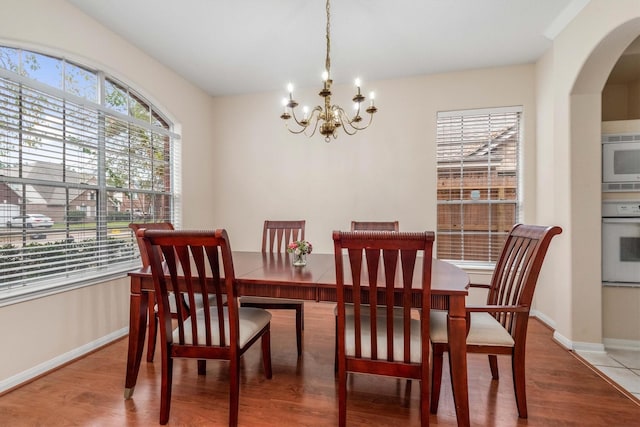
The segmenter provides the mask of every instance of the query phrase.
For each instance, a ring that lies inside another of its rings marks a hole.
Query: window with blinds
[[[128,87],[99,71],[86,68],[62,59],[19,49],[0,47],[0,290],[38,285],[61,286],[122,271],[138,264],[138,250],[128,224],[134,222],[173,220],[174,186],[172,171],[176,135],[171,132],[171,125],[156,109]]]
[[[512,226],[519,220],[519,160],[521,108],[517,107],[500,108],[462,111],[439,112],[437,118],[437,257],[462,263],[491,265],[497,261],[505,239]]]

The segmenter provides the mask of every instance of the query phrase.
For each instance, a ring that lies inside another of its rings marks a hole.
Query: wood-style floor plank
[[[518,419],[511,379],[509,357],[499,357],[501,380],[492,382],[486,355],[469,355],[469,397],[472,426],[640,426],[640,405],[617,390],[580,361],[553,341],[551,331],[534,319],[530,323],[528,342],[527,381],[529,416],[528,420]],[[333,370],[334,346],[333,304],[309,302],[305,307],[304,355],[297,359],[294,314],[288,310],[273,311],[272,332],[273,380],[265,380],[262,370],[258,345],[245,355],[242,367],[239,423],[243,426],[332,426],[337,424],[337,393]],[[0,397],[0,426],[157,426],[159,414],[159,360],[150,364],[142,362],[136,390],[131,400],[123,400],[127,342],[123,339]],[[226,362],[208,362],[206,377],[198,376],[195,361],[178,361],[175,366],[172,407],[169,426],[225,426],[228,419],[228,376]],[[408,390],[406,380],[352,375],[349,380],[348,403],[348,426],[419,426],[418,394],[420,384],[414,381]],[[448,371],[445,365],[439,412],[430,419],[432,426],[457,426],[452,399]]]

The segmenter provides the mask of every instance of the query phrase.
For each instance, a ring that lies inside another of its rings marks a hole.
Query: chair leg
[[[302,331],[304,327],[303,314],[303,304],[297,306],[295,310],[296,310],[296,330],[297,350],[299,358],[302,354]]]
[[[156,343],[157,332],[158,326],[158,319],[157,315],[155,311],[155,298],[153,294],[150,294],[149,298],[148,313],[148,332],[147,355],[147,362],[149,363],[153,362]]]
[[[206,375],[206,360],[199,360],[197,361],[198,369],[198,375]]]
[[[516,346],[512,358],[512,371],[516,401],[517,406],[520,418],[528,418],[526,396],[525,360],[524,347],[520,351]]]
[[[334,352],[334,374],[338,374],[338,334],[337,315],[335,318],[335,332],[334,337],[335,335]]]
[[[263,335],[261,339],[262,352],[263,364],[264,369],[266,378],[271,380],[272,376],[271,351],[270,342],[270,330],[267,330]]]
[[[338,386],[339,390],[338,395],[339,415],[339,427],[346,427],[347,391],[347,374],[344,360],[342,363],[339,363],[338,372]]]
[[[160,418],[160,424],[164,425],[168,423],[170,411],[172,384],[173,358],[163,355],[163,358],[161,372],[161,395]]]
[[[420,423],[421,427],[428,427],[429,425],[430,409],[425,394],[429,392],[429,381],[424,378],[420,382]]]
[[[495,381],[499,379],[499,375],[497,357],[496,355],[488,355],[489,364],[491,369],[492,377]]]
[[[431,388],[430,407],[431,413],[436,414],[438,409],[441,386],[442,379],[443,359],[444,349],[434,344],[433,349],[432,365],[431,384]]]
[[[238,356],[231,358],[230,363],[230,393],[229,416],[229,427],[236,427],[238,424],[239,398],[239,391],[240,361]]]

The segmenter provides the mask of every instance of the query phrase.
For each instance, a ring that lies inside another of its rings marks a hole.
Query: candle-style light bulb
[[[329,78],[329,74],[327,70],[324,70],[322,74],[322,80],[326,82]]]
[[[361,82],[360,78],[356,78],[355,81],[355,86],[359,88],[361,86]]]
[[[288,100],[285,98],[283,98],[282,101],[283,109],[285,113],[287,112],[287,108]]]
[[[304,106],[303,109],[303,114],[305,121],[308,117],[309,108],[308,106]]]
[[[288,91],[290,96],[292,95],[293,89],[294,88],[292,83],[288,83],[287,87],[287,91]]]
[[[374,92],[370,92],[369,96],[371,100],[371,106],[374,106],[375,93]]]

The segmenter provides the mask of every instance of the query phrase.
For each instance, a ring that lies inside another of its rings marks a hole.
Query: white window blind
[[[97,71],[89,70],[61,59],[12,48],[0,47],[0,291],[45,283],[54,284],[102,276],[137,265],[138,250],[128,224],[134,222],[173,220],[172,145],[176,136],[170,132],[170,125],[155,108],[129,88]],[[53,223],[43,222],[42,216],[50,218]]]
[[[519,207],[519,160],[521,108],[517,107],[447,112],[437,113],[437,258],[475,264],[491,264],[497,261],[505,239],[513,224],[518,221]]]

